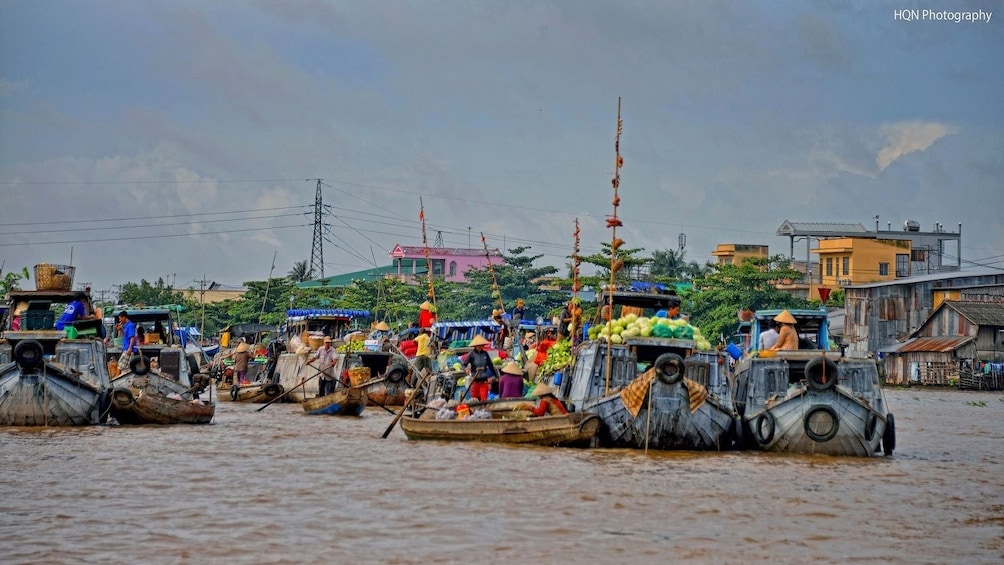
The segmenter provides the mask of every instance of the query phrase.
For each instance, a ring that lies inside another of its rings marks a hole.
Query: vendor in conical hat
[[[561,401],[554,396],[554,389],[545,383],[539,383],[533,390],[531,394],[541,399],[536,407],[527,407],[533,416],[558,415],[564,415],[568,414],[568,410]]]
[[[418,320],[418,328],[431,328],[432,324],[436,322],[436,315],[433,311],[433,305],[428,301],[424,301],[420,306],[420,310]]]
[[[234,354],[234,369],[236,374],[237,384],[247,384],[247,376],[250,358],[250,345],[242,339],[241,343],[236,347]]]
[[[491,380],[495,380],[498,376],[491,357],[484,348],[490,342],[479,334],[472,339],[469,344],[474,349],[464,358],[462,366],[472,381],[469,386],[471,397],[485,402],[491,387]]]
[[[381,321],[374,325],[372,331],[370,332],[369,339],[377,340],[381,340],[389,334],[390,330],[390,326],[385,321]]]
[[[798,336],[794,327],[796,320],[789,310],[785,309],[781,313],[774,317],[774,321],[779,325],[777,342],[770,348],[773,350],[798,350]]]
[[[516,362],[510,361],[501,368],[501,373],[499,381],[499,395],[501,399],[510,398],[521,398],[523,395],[523,379],[524,371]]]

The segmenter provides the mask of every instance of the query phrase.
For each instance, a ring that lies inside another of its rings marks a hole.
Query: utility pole
[[[206,331],[204,329],[205,325],[205,302],[204,298],[205,290],[205,284],[206,282],[204,273],[203,279],[200,282],[200,293],[201,313],[201,317],[200,334],[204,336]]]

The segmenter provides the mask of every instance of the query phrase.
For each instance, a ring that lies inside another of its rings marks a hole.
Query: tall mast
[[[612,179],[613,197],[612,203],[613,211],[611,215],[607,217],[606,226],[611,229],[611,248],[609,284],[607,288],[607,303],[609,317],[607,321],[608,332],[607,344],[605,394],[609,394],[612,362],[612,343],[611,339],[613,319],[613,295],[615,288],[616,273],[623,268],[623,260],[619,258],[618,250],[624,242],[616,236],[617,228],[623,225],[617,214],[620,201],[619,192],[620,177],[619,172],[624,162],[619,151],[619,144],[623,126],[621,115],[621,98],[618,96],[617,115],[617,123],[615,139],[615,171]]]
[[[419,216],[421,227],[424,256],[426,261],[427,273],[427,296],[435,309],[436,305],[436,300],[434,286],[433,270],[427,241],[427,237],[424,213],[424,204],[420,196],[420,211]]]

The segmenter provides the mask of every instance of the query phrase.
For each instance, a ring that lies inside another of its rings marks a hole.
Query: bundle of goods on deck
[[[588,336],[590,340],[603,339],[609,339],[613,344],[621,343],[626,339],[642,337],[647,338],[655,338],[689,340],[693,340],[695,347],[699,350],[711,350],[711,343],[701,334],[700,330],[683,319],[670,319],[664,316],[657,315],[650,317],[640,316],[632,313],[615,320],[590,327],[588,331]]]

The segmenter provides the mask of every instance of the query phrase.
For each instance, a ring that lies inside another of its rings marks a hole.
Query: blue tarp
[[[367,310],[343,309],[326,309],[320,308],[318,309],[291,309],[287,310],[287,317],[292,318],[302,317],[307,318],[332,317],[349,319],[359,317],[369,317],[371,313]]]
[[[440,339],[445,339],[450,335],[452,340],[470,340],[476,335],[483,335],[489,338],[501,328],[501,325],[490,319],[488,320],[445,322],[437,322],[432,325],[432,333]]]

